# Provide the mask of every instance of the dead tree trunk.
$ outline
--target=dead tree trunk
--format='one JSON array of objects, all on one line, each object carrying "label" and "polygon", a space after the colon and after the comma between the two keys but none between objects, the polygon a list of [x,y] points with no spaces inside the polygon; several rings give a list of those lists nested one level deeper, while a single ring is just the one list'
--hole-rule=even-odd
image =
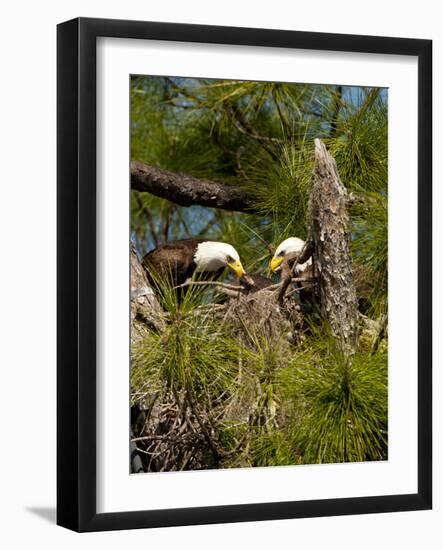
[{"label": "dead tree trunk", "polygon": [[316,138],[315,143],[315,165],[311,183],[310,200],[310,211],[311,233],[315,248],[314,253],[314,263],[315,273],[318,278],[318,297],[321,308],[331,327],[334,334],[340,341],[344,350],[352,353],[355,347],[356,340],[358,309],[350,252],[350,241],[347,191],[340,179],[335,161],[321,141]]},{"label": "dead tree trunk", "polygon": [[143,269],[133,246],[131,246],[131,341],[134,342],[142,338],[148,329],[159,331],[163,328],[164,322],[162,310],[154,293],[147,280],[146,275]]}]

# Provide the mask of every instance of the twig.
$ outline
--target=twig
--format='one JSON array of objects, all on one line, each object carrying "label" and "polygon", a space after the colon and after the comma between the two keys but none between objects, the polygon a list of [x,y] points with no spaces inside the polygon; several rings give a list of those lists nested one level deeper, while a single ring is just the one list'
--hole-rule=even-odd
[{"label": "twig", "polygon": [[292,290],[288,295],[291,295],[305,289],[310,288],[312,287],[308,286],[301,286],[303,287],[299,287]]},{"label": "twig", "polygon": [[191,390],[188,388],[186,392],[186,397],[189,404],[191,410],[199,425],[201,430],[209,445],[210,446],[216,460],[219,461],[224,455],[223,450],[219,449],[208,430],[200,416],[198,412],[192,397]]},{"label": "twig", "polygon": [[195,308],[196,311],[203,311],[207,310],[211,312],[215,310],[223,310],[227,307],[223,304],[211,303],[209,304],[204,304]]},{"label": "twig", "polygon": [[[315,278],[297,277],[293,277],[289,282],[291,283],[306,282],[315,282]],[[264,288],[263,290],[267,291],[271,291],[275,290],[280,289],[283,283],[283,281],[280,282],[269,286]]]},{"label": "twig", "polygon": [[201,285],[211,285],[218,286],[218,287],[230,290],[235,290],[239,292],[241,292],[245,290],[244,288],[240,286],[232,285],[215,281],[189,281],[177,286],[173,287],[174,291],[176,289],[183,288],[188,286]]},{"label": "twig", "polygon": [[[236,126],[240,132],[260,142],[265,142],[276,143],[280,144],[284,142],[282,139],[269,136],[265,136],[261,135],[256,131],[236,105],[232,105],[230,108],[231,112],[234,116],[235,120],[234,123],[237,122]],[[273,151],[266,149],[273,155],[276,155]]]},{"label": "twig", "polygon": [[184,435],[180,437],[158,436],[144,436],[138,437],[131,439],[131,442],[146,441],[169,441],[174,443],[185,440],[186,439],[194,439],[194,437],[188,436],[187,438],[185,433]]},{"label": "twig", "polygon": [[343,104],[342,101],[342,96],[343,90],[342,86],[337,86],[337,87],[334,93],[333,100],[332,111],[332,116],[330,124],[330,132],[329,137],[334,137],[337,132],[338,120],[341,108]]}]

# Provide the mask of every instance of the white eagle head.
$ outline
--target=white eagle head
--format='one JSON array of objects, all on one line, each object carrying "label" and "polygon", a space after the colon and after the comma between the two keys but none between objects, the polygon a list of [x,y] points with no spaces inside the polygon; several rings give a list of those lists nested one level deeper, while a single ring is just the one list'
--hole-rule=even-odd
[{"label": "white eagle head", "polygon": [[[285,260],[294,260],[301,252],[305,245],[305,241],[296,237],[290,237],[281,242],[277,248],[274,255],[271,260],[269,266],[272,272],[280,270],[282,262]],[[296,267],[298,272],[304,271],[311,263],[311,258],[306,262]]]},{"label": "white eagle head", "polygon": [[235,248],[231,245],[227,243],[211,241],[206,241],[198,244],[194,257],[197,272],[213,272],[223,268],[228,267],[240,278],[246,273],[241,263],[239,255]]}]

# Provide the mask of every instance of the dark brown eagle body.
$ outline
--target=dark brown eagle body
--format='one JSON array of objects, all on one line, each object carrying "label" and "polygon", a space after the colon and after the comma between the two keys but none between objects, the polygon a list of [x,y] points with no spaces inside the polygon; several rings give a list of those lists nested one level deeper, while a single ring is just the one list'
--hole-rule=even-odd
[{"label": "dark brown eagle body", "polygon": [[[163,245],[147,253],[142,260],[142,264],[146,271],[149,280],[151,284],[160,283],[163,281],[169,281],[175,286],[181,285],[191,278],[196,268],[194,258],[198,245],[208,240],[203,238],[192,238],[174,241]],[[210,274],[209,276],[216,278],[220,275],[223,269]],[[202,273],[201,279],[208,279],[208,274]]]},{"label": "dark brown eagle body", "polygon": [[266,288],[274,284],[273,280],[269,278],[256,273],[249,273],[243,277],[239,280],[233,283],[235,287],[236,286],[242,287],[251,293],[257,292]]}]

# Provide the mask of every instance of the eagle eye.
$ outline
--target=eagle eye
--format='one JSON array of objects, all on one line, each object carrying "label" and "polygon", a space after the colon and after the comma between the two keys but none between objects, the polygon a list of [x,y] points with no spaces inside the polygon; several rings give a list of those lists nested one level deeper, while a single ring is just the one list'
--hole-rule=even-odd
[{"label": "eagle eye", "polygon": [[233,260],[232,256],[228,255],[227,257],[227,261],[228,263],[232,263],[234,262],[234,258]]},{"label": "eagle eye", "polygon": [[285,255],[285,251],[282,250],[278,255],[280,257],[286,256]]}]

